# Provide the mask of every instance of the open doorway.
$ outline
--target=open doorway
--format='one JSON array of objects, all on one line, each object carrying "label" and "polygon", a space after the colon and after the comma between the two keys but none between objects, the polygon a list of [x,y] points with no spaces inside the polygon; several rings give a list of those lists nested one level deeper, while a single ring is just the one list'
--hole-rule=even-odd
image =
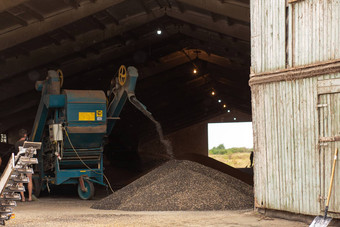
[{"label": "open doorway", "polygon": [[208,150],[209,157],[213,158],[219,161],[231,166],[235,168],[247,168],[251,166],[250,156],[253,149],[253,141],[252,122],[240,122],[236,123],[208,123],[208,144],[209,152]]}]

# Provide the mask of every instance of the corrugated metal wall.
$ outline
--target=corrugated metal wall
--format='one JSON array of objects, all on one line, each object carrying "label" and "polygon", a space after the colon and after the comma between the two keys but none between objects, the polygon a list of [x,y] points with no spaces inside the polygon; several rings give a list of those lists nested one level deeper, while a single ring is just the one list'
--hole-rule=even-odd
[{"label": "corrugated metal wall", "polygon": [[289,57],[288,61],[290,66],[304,65],[322,61],[332,60],[340,58],[340,0],[304,0],[294,4],[289,4],[289,10],[288,14],[289,22],[289,30],[291,34],[288,46],[289,48]]},{"label": "corrugated metal wall", "polygon": [[[339,93],[318,95],[318,81],[334,78],[340,78],[340,73],[303,79],[252,85],[252,98],[255,162],[255,200],[257,207],[281,210],[312,215],[320,214],[329,185],[330,173],[335,146],[340,147],[340,142],[332,142],[326,147],[319,148],[319,138],[324,135],[339,133],[340,118]],[[340,0],[308,0],[286,5],[285,1],[271,1],[251,0],[251,70],[253,75],[264,72],[269,72],[301,65],[306,65],[340,58]],[[338,195],[340,191],[340,163],[338,160],[332,198],[331,199],[330,210],[337,213],[333,217],[340,217],[340,200]],[[330,102],[328,108],[318,108],[318,104],[324,101]]]},{"label": "corrugated metal wall", "polygon": [[[327,80],[318,80],[318,98],[319,132],[319,138],[331,138],[336,135],[340,135],[340,76],[337,80],[332,77]],[[340,149],[340,140],[335,142],[320,142],[319,145],[320,157],[319,161],[321,196],[325,199],[327,195],[329,187],[334,154],[336,148]],[[340,191],[340,162],[338,159],[335,173],[333,191],[330,201],[329,211],[338,213],[340,218],[340,199],[339,195]],[[324,209],[324,200],[321,200],[321,209]],[[331,86],[336,89],[330,89]],[[337,83],[337,87],[333,85]]]},{"label": "corrugated metal wall", "polygon": [[270,1],[252,0],[250,5],[251,9],[251,65],[253,73],[258,73],[282,69],[289,67],[309,64],[317,62],[336,59],[340,58],[340,0],[303,0],[293,4],[288,4],[286,9],[286,1],[282,0],[278,1]]},{"label": "corrugated metal wall", "polygon": [[250,5],[251,9],[251,64],[253,73],[258,73],[271,70],[281,69],[285,67],[285,1],[272,1],[252,0]]},{"label": "corrugated metal wall", "polygon": [[[318,105],[318,91],[317,87],[318,81],[327,78],[340,78],[340,74],[293,81],[287,81],[252,86],[253,119],[255,156],[255,196],[257,207],[275,209],[306,214],[319,214],[323,203],[319,201],[319,196],[325,198],[328,188],[332,162],[331,159],[335,145],[331,146],[322,153],[318,147],[319,134]],[[340,189],[340,164],[337,167],[330,208],[334,211],[340,212],[340,202],[337,194]],[[339,113],[336,109],[339,105],[339,101],[336,96],[332,102],[334,107],[332,113],[333,119],[323,123],[327,129],[328,135],[332,134],[331,126],[340,124]]]}]

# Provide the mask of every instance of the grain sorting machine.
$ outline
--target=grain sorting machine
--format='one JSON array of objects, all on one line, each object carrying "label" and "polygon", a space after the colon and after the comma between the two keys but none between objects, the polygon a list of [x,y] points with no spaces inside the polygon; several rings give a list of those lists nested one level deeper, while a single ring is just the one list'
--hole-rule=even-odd
[{"label": "grain sorting machine", "polygon": [[118,75],[113,78],[111,82],[111,87],[107,94],[100,90],[71,90],[61,89],[63,82],[63,75],[61,71],[50,70],[45,81],[36,81],[36,90],[41,92],[41,98],[30,137],[30,141],[37,142],[42,142],[42,148],[38,152],[39,165],[35,172],[33,179],[35,194],[39,196],[40,190],[49,189],[49,185],[74,184],[78,184],[78,194],[81,199],[90,199],[94,194],[94,183],[102,185],[106,185],[103,180],[103,145],[104,137],[110,134],[127,99],[131,101],[134,105],[143,106],[135,97],[134,91],[138,75],[137,69],[131,66],[127,68],[123,65],[119,68]]}]

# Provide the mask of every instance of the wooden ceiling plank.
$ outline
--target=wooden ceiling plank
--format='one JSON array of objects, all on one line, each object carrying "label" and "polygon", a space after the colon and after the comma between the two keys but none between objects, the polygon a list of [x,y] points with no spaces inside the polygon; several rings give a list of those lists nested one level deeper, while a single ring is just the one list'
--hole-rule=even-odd
[{"label": "wooden ceiling plank", "polygon": [[4,13],[3,11],[3,15],[7,17],[10,20],[14,20],[16,23],[21,25],[25,27],[28,26],[28,22],[22,19],[17,16],[16,16],[10,12],[9,11],[5,11]]},{"label": "wooden ceiling plank", "polygon": [[224,34],[224,35],[228,36],[245,41],[250,42],[250,27],[245,25],[239,24],[235,24],[230,26],[226,21],[218,21],[214,22],[212,18],[208,16],[202,14],[194,13],[190,11],[186,11],[185,13],[181,13],[178,9],[173,8],[166,11],[167,15],[172,18],[182,21],[188,24],[190,24],[212,31]]},{"label": "wooden ceiling plank", "polygon": [[75,9],[78,9],[80,7],[79,0],[64,0],[65,3],[69,5]]},{"label": "wooden ceiling plank", "polygon": [[29,0],[1,0],[0,3],[0,12],[3,12],[14,7],[15,7],[28,1]]},{"label": "wooden ceiling plank", "polygon": [[44,34],[59,28],[83,18],[98,12],[122,2],[124,0],[113,0],[109,1],[103,0],[97,0],[96,4],[90,3],[81,5],[77,10],[69,10],[51,17],[47,18],[43,21],[35,23],[30,24],[27,26],[19,28],[14,31],[3,34],[0,35],[0,39],[4,41],[0,43],[0,51],[11,47]]},{"label": "wooden ceiling plank", "polygon": [[113,21],[115,24],[115,25],[119,25],[119,21],[114,14],[110,11],[109,10],[105,10],[105,11]]},{"label": "wooden ceiling plank", "polygon": [[106,28],[105,24],[104,24],[94,16],[91,16],[91,19],[93,22],[98,28],[98,29],[103,30],[107,29]]},{"label": "wooden ceiling plank", "polygon": [[248,7],[247,7],[240,5],[234,4],[231,2],[223,2],[215,0],[201,0],[197,1],[187,0],[175,0],[178,2],[195,7],[201,9],[210,11],[214,13],[230,17],[239,20],[247,22],[250,22],[250,9],[248,4]]},{"label": "wooden ceiling plank", "polygon": [[[85,34],[75,37],[69,34],[65,29],[61,28],[59,30],[66,34],[70,39],[70,41],[63,41],[61,46],[51,45],[47,47],[35,50],[30,52],[30,57],[23,57],[7,59],[7,63],[0,68],[0,80],[2,80],[17,74],[36,67],[49,63],[66,56],[71,54],[75,52],[75,46],[79,52],[93,45],[101,42],[148,23],[157,19],[165,15],[163,10],[159,10],[154,12],[155,16],[147,14],[143,14],[121,21],[121,24],[118,28],[115,24],[108,25],[106,31],[98,30],[94,30]],[[73,42],[77,39],[77,45]]]},{"label": "wooden ceiling plank", "polygon": [[35,10],[30,7],[26,4],[22,4],[21,7],[22,8],[29,14],[40,21],[44,21],[44,19],[43,15],[42,15]]}]

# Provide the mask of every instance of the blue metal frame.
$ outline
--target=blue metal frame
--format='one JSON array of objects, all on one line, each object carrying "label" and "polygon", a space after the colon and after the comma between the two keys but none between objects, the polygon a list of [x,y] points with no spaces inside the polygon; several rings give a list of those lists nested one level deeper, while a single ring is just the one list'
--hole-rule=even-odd
[{"label": "blue metal frame", "polygon": [[[135,88],[138,75],[136,68],[132,67],[128,67],[128,76],[125,84],[120,87],[112,100],[111,104],[107,109],[105,95],[92,96],[83,92],[68,90],[63,91],[64,94],[60,94],[60,81],[59,74],[55,71],[49,71],[46,81],[39,81],[36,85],[36,89],[41,92],[41,97],[34,123],[30,141],[41,142],[48,115],[50,110],[54,110],[54,123],[64,123],[69,136],[74,139],[78,149],[80,157],[88,155],[98,155],[99,159],[84,160],[85,163],[90,165],[97,164],[98,168],[91,170],[85,167],[81,169],[64,169],[63,165],[79,167],[83,164],[78,160],[67,160],[66,157],[76,157],[73,152],[73,146],[65,139],[64,148],[63,146],[65,159],[59,160],[55,158],[55,168],[54,173],[50,172],[44,172],[43,159],[43,147],[39,150],[37,155],[39,160],[40,180],[48,177],[48,182],[58,185],[63,184],[77,184],[80,177],[84,177],[90,181],[105,186],[103,172],[103,147],[102,140],[104,136],[110,134],[115,124],[117,118],[120,114],[127,99],[134,95]],[[68,128],[75,127],[82,128],[98,126],[99,125],[105,125],[103,132],[91,133],[92,132],[76,133],[77,132],[70,133]],[[80,112],[92,111],[102,110],[102,116],[96,116],[95,121],[81,121],[80,117]],[[86,141],[85,145],[79,141]],[[62,112],[62,107],[66,110]],[[45,188],[46,184],[41,187]]]},{"label": "blue metal frame", "polygon": [[[55,183],[56,185],[65,184],[73,184],[78,183],[78,181],[79,177],[84,176],[88,177],[88,181],[89,180],[104,186],[108,186],[103,182],[103,156],[101,152],[100,157],[100,161],[99,168],[90,170],[91,169],[60,169],[60,164],[58,159],[55,160]],[[75,163],[75,161],[72,162]]]}]

